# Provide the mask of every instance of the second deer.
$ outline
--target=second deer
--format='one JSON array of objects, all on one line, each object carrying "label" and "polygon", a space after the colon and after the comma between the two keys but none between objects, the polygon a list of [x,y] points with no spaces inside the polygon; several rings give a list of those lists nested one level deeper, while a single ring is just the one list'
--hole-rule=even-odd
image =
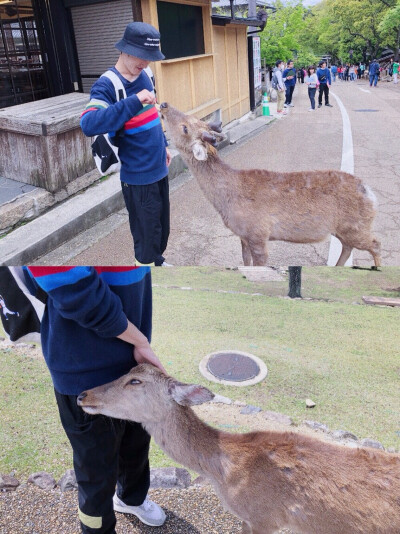
[{"label": "second deer", "polygon": [[176,461],[208,478],[213,485],[224,506],[243,521],[243,534],[271,534],[287,527],[297,534],[400,534],[400,455],[369,449],[355,449],[290,432],[253,432],[245,434],[234,434],[223,432],[209,426],[199,419],[189,406],[210,401],[214,395],[207,389],[199,385],[184,384],[168,376],[149,364],[141,364],[122,377],[108,384],[80,393],[78,403],[88,414],[99,414],[141,423],[165,452]]},{"label": "second deer", "polygon": [[236,170],[220,159],[214,147],[221,136],[221,124],[205,122],[186,115],[167,103],[161,103],[161,114],[174,144],[198,182],[204,194],[221,216],[225,225],[240,238],[244,265],[266,266],[268,258],[267,241],[280,240],[296,243],[314,243],[324,241],[331,235],[337,236],[342,245],[342,252],[336,265],[345,265],[353,248],[370,251],[376,268],[380,265],[380,243],[374,236],[371,229],[376,213],[376,197],[370,188],[355,176],[337,170],[290,172],[274,172],[262,169]]}]

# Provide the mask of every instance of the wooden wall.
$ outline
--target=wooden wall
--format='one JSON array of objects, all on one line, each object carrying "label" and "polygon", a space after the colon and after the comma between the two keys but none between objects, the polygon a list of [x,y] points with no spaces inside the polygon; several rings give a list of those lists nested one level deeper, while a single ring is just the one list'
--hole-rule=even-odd
[{"label": "wooden wall", "polygon": [[242,26],[228,25],[224,27],[220,26],[214,26],[213,29],[215,57],[215,66],[217,73],[217,93],[222,99],[221,107],[222,119],[224,124],[242,116],[250,110],[249,87],[249,77],[247,43],[247,26]]},{"label": "wooden wall", "polygon": [[[224,124],[240,117],[250,110],[248,79],[248,67],[246,26],[239,26],[229,25],[225,27],[213,26],[211,18],[211,5],[209,0],[167,0],[181,3],[202,6],[203,14],[203,24],[205,47],[205,54],[156,62],[151,65],[156,77],[156,81],[159,103],[166,101],[183,111],[201,118],[221,109],[221,118]],[[155,0],[141,0],[143,20],[158,28],[157,5]]]}]

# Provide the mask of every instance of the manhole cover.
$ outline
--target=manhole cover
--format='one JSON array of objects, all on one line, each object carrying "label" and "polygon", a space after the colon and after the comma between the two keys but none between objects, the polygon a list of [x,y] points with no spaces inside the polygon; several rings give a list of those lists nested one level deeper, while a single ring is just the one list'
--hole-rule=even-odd
[{"label": "manhole cover", "polygon": [[377,112],[380,110],[372,109],[358,109],[353,111],[357,112]]},{"label": "manhole cover", "polygon": [[260,373],[260,367],[253,359],[248,356],[235,352],[219,352],[208,359],[207,368],[217,379],[239,382],[255,378]]}]

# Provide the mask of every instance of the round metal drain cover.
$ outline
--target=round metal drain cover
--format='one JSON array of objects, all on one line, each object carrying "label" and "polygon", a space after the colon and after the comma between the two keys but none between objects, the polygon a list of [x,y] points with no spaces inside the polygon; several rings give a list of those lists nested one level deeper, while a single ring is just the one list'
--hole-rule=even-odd
[{"label": "round metal drain cover", "polygon": [[227,380],[235,382],[240,382],[253,379],[260,373],[260,367],[253,359],[240,353],[229,351],[231,352],[220,352],[210,357],[207,363],[207,370],[220,380]]}]

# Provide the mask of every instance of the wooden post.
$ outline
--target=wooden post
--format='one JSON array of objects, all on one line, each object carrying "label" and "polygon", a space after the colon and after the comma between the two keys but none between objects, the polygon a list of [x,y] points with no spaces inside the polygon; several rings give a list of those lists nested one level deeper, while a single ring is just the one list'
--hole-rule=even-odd
[{"label": "wooden post", "polygon": [[291,298],[302,298],[301,293],[301,273],[302,267],[296,266],[289,266],[289,291],[288,296]]}]

